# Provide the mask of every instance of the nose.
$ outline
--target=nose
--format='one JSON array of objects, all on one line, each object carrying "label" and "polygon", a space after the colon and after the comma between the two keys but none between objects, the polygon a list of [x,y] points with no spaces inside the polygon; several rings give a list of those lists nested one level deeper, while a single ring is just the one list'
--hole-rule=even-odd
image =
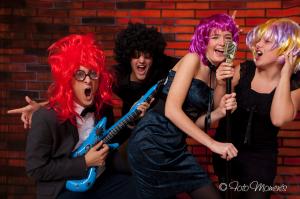
[{"label": "nose", "polygon": [[145,59],[144,55],[140,55],[138,59],[139,62],[142,63],[146,60]]},{"label": "nose", "polygon": [[224,37],[220,37],[219,44],[223,46],[225,45],[225,38]]},{"label": "nose", "polygon": [[255,47],[256,45],[257,48],[262,47],[263,43],[262,44],[262,40],[260,40],[256,43]]},{"label": "nose", "polygon": [[92,81],[89,75],[86,75],[85,79],[84,80],[85,83],[90,83]]}]

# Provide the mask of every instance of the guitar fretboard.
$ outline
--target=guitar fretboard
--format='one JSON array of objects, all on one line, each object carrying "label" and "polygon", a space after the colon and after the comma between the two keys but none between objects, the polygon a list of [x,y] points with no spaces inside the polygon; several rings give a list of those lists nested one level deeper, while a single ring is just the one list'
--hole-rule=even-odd
[{"label": "guitar fretboard", "polygon": [[[131,110],[119,120],[111,127],[108,130],[109,133],[107,135],[103,140],[104,143],[109,143],[115,135],[117,135],[125,126],[131,122],[136,120],[139,115],[140,115],[141,111],[136,108],[138,107],[134,107],[134,110]],[[144,100],[140,102],[136,102],[138,103],[145,102],[149,103],[150,101],[158,91],[160,86],[159,84],[156,89]]]}]

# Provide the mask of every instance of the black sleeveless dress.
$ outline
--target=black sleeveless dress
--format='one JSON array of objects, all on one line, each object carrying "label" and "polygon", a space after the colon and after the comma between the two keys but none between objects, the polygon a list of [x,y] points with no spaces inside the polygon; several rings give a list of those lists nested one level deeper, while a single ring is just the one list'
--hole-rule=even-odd
[{"label": "black sleeveless dress", "polygon": [[[238,180],[240,184],[245,184],[249,185],[252,181],[257,181],[266,185],[273,185],[273,182],[276,175],[277,145],[277,136],[279,128],[272,124],[270,116],[270,111],[275,89],[269,93],[258,93],[251,89],[251,83],[254,77],[256,68],[254,61],[247,61],[241,64],[240,73],[240,79],[238,84],[235,88],[237,95],[237,102],[238,106],[236,111],[231,116],[231,127],[232,143],[239,149],[238,156],[231,161],[231,165],[232,169],[231,173],[234,180]],[[221,182],[225,177],[225,161],[215,154],[214,153],[213,158],[214,169]],[[216,131],[216,140],[221,141],[225,141],[226,127],[226,120],[222,118]],[[291,91],[300,88],[300,74],[298,73],[292,75],[291,86]]]},{"label": "black sleeveless dress", "polygon": [[[186,134],[179,129],[170,121],[164,115],[164,109],[165,98],[168,93],[171,84],[175,75],[175,71],[170,71],[168,77],[167,83],[164,87],[158,103],[150,110],[146,114],[141,120],[133,132],[128,144],[128,156],[130,165],[136,181],[138,196],[143,199],[154,198],[152,199],[167,198],[182,192],[189,192],[198,188],[204,185],[210,184],[211,182],[205,171],[201,167],[191,153],[187,150],[187,146],[185,140]],[[207,111],[209,93],[213,91],[205,83],[197,79],[193,79],[183,106],[185,113],[194,121],[201,115]]]}]

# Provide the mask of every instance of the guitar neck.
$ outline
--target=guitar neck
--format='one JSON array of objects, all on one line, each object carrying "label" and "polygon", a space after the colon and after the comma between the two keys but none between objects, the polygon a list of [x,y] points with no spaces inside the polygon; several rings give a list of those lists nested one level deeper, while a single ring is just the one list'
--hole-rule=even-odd
[{"label": "guitar neck", "polygon": [[109,143],[113,137],[117,135],[125,126],[131,122],[135,121],[138,117],[140,115],[141,111],[137,109],[140,104],[141,103],[145,102],[149,103],[159,89],[157,88],[158,86],[155,87],[151,89],[153,90],[148,91],[132,108],[131,110],[120,119],[111,127],[108,130],[109,133],[107,135],[103,140],[104,143]]}]

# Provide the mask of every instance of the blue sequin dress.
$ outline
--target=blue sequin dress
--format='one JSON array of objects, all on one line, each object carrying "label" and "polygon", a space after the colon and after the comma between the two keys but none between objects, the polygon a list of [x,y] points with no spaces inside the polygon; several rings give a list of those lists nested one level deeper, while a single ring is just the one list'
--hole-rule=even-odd
[{"label": "blue sequin dress", "polygon": [[[190,152],[187,149],[186,140],[186,134],[183,132],[164,116],[164,110],[163,110],[165,99],[164,97],[160,97],[159,103],[149,110],[139,123],[133,132],[128,144],[128,156],[130,165],[136,181],[138,196],[143,199],[153,198],[154,199],[172,197],[179,193],[192,191],[200,187],[211,183],[209,177]],[[184,111],[193,122],[201,115],[207,112],[209,94],[213,90],[205,83],[198,79],[193,79],[183,106]],[[168,92],[176,72],[171,70],[168,75],[168,80],[162,91],[161,96],[166,96]],[[157,105],[163,103],[163,106]]]}]

